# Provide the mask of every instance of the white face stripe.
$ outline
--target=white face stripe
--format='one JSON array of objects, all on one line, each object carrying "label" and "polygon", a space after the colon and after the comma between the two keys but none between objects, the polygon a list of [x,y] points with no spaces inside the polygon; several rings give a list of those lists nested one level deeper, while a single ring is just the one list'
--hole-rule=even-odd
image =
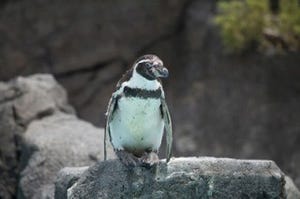
[{"label": "white face stripe", "polygon": [[150,62],[152,60],[148,59],[144,59],[144,60],[139,61],[137,64],[146,62]]},{"label": "white face stripe", "polygon": [[[142,60],[138,62],[134,65],[134,72],[136,72],[136,67],[141,63],[150,62],[153,60],[149,59],[145,59],[143,60]],[[161,60],[157,60],[157,58],[153,63],[153,65],[163,65],[163,62]],[[157,71],[153,71],[154,69],[151,70],[155,73]]]},{"label": "white face stripe", "polygon": [[142,60],[136,63],[134,68],[135,68],[141,63],[150,62],[152,60],[148,59],[143,59],[145,60]]},{"label": "white face stripe", "polygon": [[134,70],[136,70],[136,67],[141,63],[150,62],[152,60],[148,59],[143,59],[145,60],[142,60],[138,62],[134,65]]},{"label": "white face stripe", "polygon": [[[149,59],[146,59],[142,60],[136,63],[136,65],[137,65],[141,63],[147,62],[151,62],[151,60]],[[153,64],[156,65],[160,64],[163,65],[163,62],[159,60],[155,61],[154,60]]]}]

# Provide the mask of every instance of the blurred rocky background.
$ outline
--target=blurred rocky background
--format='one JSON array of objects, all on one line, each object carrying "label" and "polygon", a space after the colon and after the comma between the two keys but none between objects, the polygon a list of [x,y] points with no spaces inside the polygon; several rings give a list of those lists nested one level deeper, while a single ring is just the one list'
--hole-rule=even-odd
[{"label": "blurred rocky background", "polygon": [[[138,56],[148,53],[153,53],[161,57],[170,72],[170,78],[164,81],[168,104],[173,118],[174,130],[174,156],[207,156],[274,160],[283,171],[294,179],[295,183],[300,187],[300,53],[296,49],[285,52],[269,49],[263,53],[257,49],[255,43],[241,53],[226,53],[220,28],[215,24],[215,17],[218,11],[218,0],[189,0],[143,1],[129,0],[103,1],[89,0],[83,1],[75,0],[71,2],[58,0],[6,0],[0,2],[0,81],[7,81],[18,76],[25,76],[37,73],[51,73],[62,86],[66,88],[70,103],[75,109],[79,118],[90,122],[99,127],[104,127],[104,114],[109,99],[119,78]],[[0,146],[0,174],[2,180],[4,175],[12,175],[15,182],[20,176],[13,168],[18,167],[20,161],[18,134],[26,130],[32,118],[42,118],[57,111],[70,113],[65,106],[64,100],[48,106],[45,100],[46,111],[41,114],[22,114],[27,111],[14,108],[7,110],[13,119],[20,112],[21,124],[6,127],[17,133],[4,140],[5,131],[2,125],[0,131],[0,142],[2,146],[10,140],[9,148]],[[18,97],[18,91],[9,91],[8,97],[0,99],[1,106]],[[275,44],[283,38],[275,34],[267,34],[268,38],[275,38]],[[90,154],[91,159],[84,162],[92,162],[100,158]],[[239,17],[240,21],[246,24],[246,33],[248,25],[245,17]],[[268,1],[272,7],[282,1]],[[16,187],[12,187],[8,193],[14,196]],[[1,123],[6,124],[1,110]],[[31,196],[29,192],[23,191],[23,195]],[[6,90],[10,90],[4,86],[1,91]],[[10,150],[15,152],[8,156]],[[34,128],[29,132],[35,133]],[[66,164],[59,161],[61,166]],[[15,184],[9,180],[9,184]]]}]

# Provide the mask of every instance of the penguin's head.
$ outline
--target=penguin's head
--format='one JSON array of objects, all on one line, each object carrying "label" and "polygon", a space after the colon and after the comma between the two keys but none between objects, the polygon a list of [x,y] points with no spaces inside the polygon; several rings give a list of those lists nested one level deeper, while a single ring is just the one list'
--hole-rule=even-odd
[{"label": "penguin's head", "polygon": [[134,66],[134,70],[139,74],[145,78],[149,80],[154,80],[160,78],[164,78],[168,77],[169,73],[168,74],[168,69],[165,67],[164,66],[162,61],[158,56],[154,55],[146,55],[139,57],[135,62]]}]

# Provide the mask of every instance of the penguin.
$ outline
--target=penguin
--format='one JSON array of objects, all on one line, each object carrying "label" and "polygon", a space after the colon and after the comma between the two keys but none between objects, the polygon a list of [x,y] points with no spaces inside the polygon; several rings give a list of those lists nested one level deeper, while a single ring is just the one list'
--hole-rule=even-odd
[{"label": "penguin", "polygon": [[168,163],[171,157],[172,143],[172,124],[170,115],[165,98],[165,94],[163,88],[160,78],[167,78],[169,74],[168,69],[164,66],[162,61],[158,56],[149,54],[140,57],[135,61],[133,65],[122,77],[118,82],[115,91],[112,95],[109,102],[106,114],[106,120],[104,140],[104,158],[106,161],[106,144],[107,134],[118,158],[127,166],[135,166],[140,165],[151,166],[156,165],[159,161],[158,152],[161,144],[164,131],[166,132],[166,140],[167,144],[166,151],[166,160]]}]

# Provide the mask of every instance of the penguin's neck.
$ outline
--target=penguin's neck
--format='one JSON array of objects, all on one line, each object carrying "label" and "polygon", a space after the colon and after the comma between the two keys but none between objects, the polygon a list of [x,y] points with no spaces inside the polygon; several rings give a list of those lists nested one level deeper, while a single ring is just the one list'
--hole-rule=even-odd
[{"label": "penguin's neck", "polygon": [[141,75],[134,69],[133,74],[132,72],[132,77],[126,82],[124,86],[127,86],[131,88],[137,88],[147,90],[156,90],[161,87],[161,86],[160,82],[155,79],[156,80],[149,80],[144,77]]}]

